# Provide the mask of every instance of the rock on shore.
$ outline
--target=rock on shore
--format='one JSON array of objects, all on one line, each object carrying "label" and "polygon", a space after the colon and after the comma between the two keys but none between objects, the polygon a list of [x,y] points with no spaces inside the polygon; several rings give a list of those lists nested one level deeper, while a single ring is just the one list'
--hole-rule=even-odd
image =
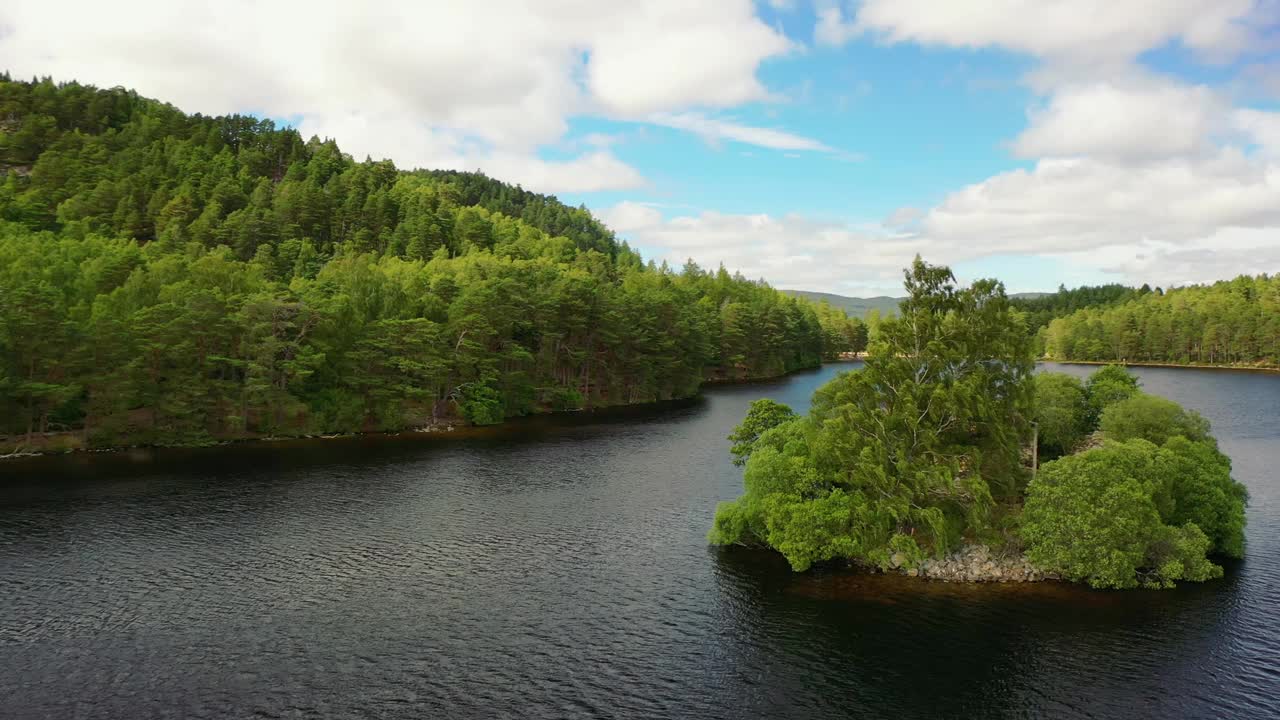
[{"label": "rock on shore", "polygon": [[905,567],[899,557],[895,556],[897,572],[911,576],[947,582],[992,582],[1017,583],[1059,579],[1056,574],[1044,572],[1031,565],[1024,555],[993,553],[986,545],[968,545],[940,559],[928,558],[915,568]]}]

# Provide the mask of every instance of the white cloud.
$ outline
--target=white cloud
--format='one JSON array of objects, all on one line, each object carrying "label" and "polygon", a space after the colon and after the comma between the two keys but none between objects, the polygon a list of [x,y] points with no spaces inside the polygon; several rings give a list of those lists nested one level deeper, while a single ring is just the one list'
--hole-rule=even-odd
[{"label": "white cloud", "polygon": [[1086,266],[1115,273],[1133,283],[1145,282],[1166,287],[1208,282],[1240,275],[1274,271],[1280,267],[1280,228],[1240,228],[1228,227],[1217,230],[1193,243],[1184,245],[1146,241],[1117,244],[1084,253],[1070,253],[1059,256],[1064,263]]},{"label": "white cloud", "polygon": [[[676,266],[691,257],[708,268],[720,264],[751,277],[765,277],[775,286],[841,292],[897,292],[901,269],[919,252],[932,262],[955,264],[995,256],[1038,256],[1052,258],[1070,268],[1114,273],[1126,282],[1175,285],[1280,269],[1280,165],[1231,147],[1203,156],[1133,166],[1089,158],[1043,159],[1032,169],[1003,173],[950,194],[942,203],[927,212],[903,207],[879,226],[860,226],[793,215],[739,215],[708,212],[665,219],[657,208],[624,202],[600,213],[635,245]],[[1003,278],[1016,289],[1025,289],[1015,277]]]},{"label": "white cloud", "polygon": [[1202,153],[1212,150],[1214,135],[1227,129],[1228,106],[1209,88],[1202,86],[1187,86],[1151,78],[1135,85],[1104,81],[1083,85],[1068,85],[1058,90],[1044,107],[1030,111],[1031,125],[1014,141],[1014,150],[1023,157],[1067,157],[1084,156],[1124,163],[1133,163]]},{"label": "white cloud", "polygon": [[1001,174],[953,193],[924,217],[921,232],[941,247],[967,247],[982,253],[1057,253],[1102,250],[1106,247],[1144,241],[1160,242],[1183,248],[1199,246],[1224,228],[1280,228],[1280,167],[1252,158],[1234,149],[1227,149],[1202,160],[1179,160],[1139,167],[1124,166],[1091,159],[1043,159],[1030,171],[1018,170]]},{"label": "white cloud", "polygon": [[[1117,273],[1129,280],[1179,284],[1278,269],[1280,259],[1280,113],[1233,107],[1226,92],[1158,76],[1143,68],[1137,58],[1143,52],[1175,41],[1215,61],[1265,49],[1263,35],[1277,4],[1251,0],[1128,0],[1000,0],[983,3],[937,3],[926,0],[865,0],[859,4],[822,2],[815,34],[817,41],[838,44],[867,33],[887,42],[966,48],[997,47],[1038,57],[1044,62],[1026,77],[1029,87],[1046,98],[1029,111],[1029,125],[1010,145],[1017,155],[1038,160],[1032,169],[1004,172],[953,192],[912,224],[913,237],[928,248],[928,257],[953,262],[989,256],[1048,255],[1070,265]],[[909,213],[898,213],[887,223],[897,227]]]},{"label": "white cloud", "polygon": [[620,233],[629,233],[633,231],[651,228],[662,223],[662,212],[652,205],[631,201],[624,201],[612,207],[597,211],[595,214],[610,227]]},{"label": "white cloud", "polygon": [[[623,162],[609,152],[595,151],[561,162],[546,161],[529,155],[490,154],[484,161],[484,166],[498,178],[511,183],[516,183],[528,188],[554,188],[559,192],[585,192],[632,189],[647,186],[647,182],[637,170]],[[452,165],[452,169],[474,169],[474,165],[468,165],[463,161]]]},{"label": "white cloud", "polygon": [[214,5],[189,0],[83,3],[73,11],[39,0],[11,0],[0,7],[0,65],[19,76],[45,75],[108,86],[126,85],[190,111],[211,114],[245,111],[277,117],[301,117],[300,130],[329,134],[354,155],[388,156],[405,165],[481,168],[496,174],[511,168],[524,180],[545,191],[637,187],[643,179],[604,149],[592,149],[566,163],[540,161],[535,150],[563,138],[571,116],[592,113],[630,119],[699,107],[725,107],[770,97],[754,74],[762,60],[789,52],[792,43],[757,17],[751,0],[693,3],[677,0],[575,2],[562,0],[533,3],[513,0],[467,3],[439,0],[405,3],[382,0],[353,4],[329,0],[262,3],[234,0]]},{"label": "white cloud", "polygon": [[924,216],[925,212],[921,209],[909,206],[905,206],[897,209],[884,220],[884,226],[891,230],[913,230],[918,228],[919,222]]},{"label": "white cloud", "polygon": [[840,222],[819,220],[798,215],[728,214],[708,211],[666,219],[657,208],[626,202],[599,211],[599,215],[633,243],[658,260],[679,266],[691,257],[708,269],[720,265],[751,278],[765,278],[775,287],[828,290],[847,293],[881,293],[900,287],[902,270],[918,252],[927,252],[926,240],[892,237],[881,229],[859,227]]},{"label": "white cloud", "polygon": [[972,48],[994,46],[1043,57],[1132,57],[1143,51],[1175,40],[1193,49],[1220,58],[1257,47],[1261,39],[1245,20],[1264,5],[1265,0],[1052,0],[993,0],[977,3],[952,2],[940,3],[933,0],[868,0],[841,4],[826,0],[814,35],[820,42],[839,43],[868,32],[889,41]]},{"label": "white cloud", "polygon": [[760,21],[750,0],[725,0],[710,3],[664,0],[649,2],[618,0],[614,2],[564,3],[572,14],[594,15],[598,25],[590,32],[590,59],[586,68],[590,90],[598,103],[614,114],[632,117],[690,106],[728,107],[750,101],[770,99],[771,95],[755,77],[755,69],[764,59],[788,53],[793,45],[784,35]]},{"label": "white cloud", "polygon": [[653,124],[693,132],[712,144],[727,140],[772,149],[829,152],[833,149],[816,140],[775,129],[742,125],[729,121],[712,118],[698,112],[664,113],[650,116],[648,120]]},{"label": "white cloud", "polygon": [[854,19],[840,4],[819,2],[816,40],[836,44],[869,32],[889,41],[965,47],[998,46],[1044,59],[1026,82],[1045,99],[1030,110],[1028,127],[1010,143],[1016,155],[1037,160],[1031,169],[1008,171],[954,191],[929,210],[902,208],[877,227],[864,228],[792,215],[729,215],[711,212],[665,219],[654,209],[632,216],[625,232],[673,264],[691,256],[706,266],[722,263],[749,276],[765,276],[779,286],[842,291],[851,287],[894,289],[901,269],[918,251],[934,262],[967,263],[989,257],[1047,256],[1077,274],[1113,273],[1125,281],[1182,284],[1280,268],[1280,125],[1280,113],[1233,107],[1225,91],[1155,75],[1134,60],[1142,51],[1175,41],[1217,58],[1251,50],[1256,40],[1253,2],[1186,0],[1180,3],[1010,0],[983,4],[945,4],[915,0],[865,0]]}]

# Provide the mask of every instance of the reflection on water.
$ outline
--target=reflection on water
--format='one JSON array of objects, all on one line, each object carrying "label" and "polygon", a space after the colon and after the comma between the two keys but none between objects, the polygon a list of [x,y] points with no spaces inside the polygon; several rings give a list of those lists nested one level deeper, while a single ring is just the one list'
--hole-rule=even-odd
[{"label": "reflection on water", "polygon": [[[827,571],[795,576],[770,552],[707,548],[704,537],[716,502],[739,494],[741,473],[728,462],[726,436],[753,398],[769,396],[803,410],[813,389],[846,366],[833,366],[776,382],[709,389],[704,399],[661,407],[542,418],[460,437],[412,435],[39,459],[0,464],[0,717],[799,717],[1280,717],[1280,559],[1280,376],[1163,369],[1139,370],[1146,387],[1204,412],[1251,494],[1247,556],[1220,581],[1166,592],[1102,593],[1062,584],[967,586]],[[1079,375],[1093,368],[1062,366]]]}]

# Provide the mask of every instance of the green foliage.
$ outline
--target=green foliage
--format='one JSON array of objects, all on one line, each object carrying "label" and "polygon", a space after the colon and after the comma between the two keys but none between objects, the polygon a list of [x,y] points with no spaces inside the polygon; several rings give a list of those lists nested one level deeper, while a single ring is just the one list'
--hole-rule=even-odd
[{"label": "green foliage", "polygon": [[1191,286],[1164,291],[1137,292],[1116,302],[1072,312],[1049,322],[1044,332],[1045,354],[1063,360],[1280,366],[1280,275],[1265,275],[1245,276],[1204,286]]},{"label": "green foliage", "polygon": [[1192,441],[1179,435],[1165,441],[1156,458],[1156,474],[1169,483],[1168,493],[1171,506],[1166,514],[1171,525],[1195,524],[1210,539],[1212,552],[1238,558],[1244,557],[1245,504],[1248,496],[1245,488],[1231,477],[1231,464],[1229,459],[1209,443]]},{"label": "green foliage", "polygon": [[1221,576],[1222,570],[1205,558],[1213,543],[1192,521],[1179,525],[1168,524],[1177,511],[1161,513],[1161,496],[1167,494],[1167,478],[1162,475],[1156,446],[1142,439],[1125,443],[1115,443],[1047,463],[1030,485],[1023,515],[1022,535],[1028,544],[1028,558],[1037,565],[1098,588],[1168,587],[1178,580],[1198,581]]},{"label": "green foliage", "polygon": [[1033,364],[1029,339],[998,282],[980,281],[965,289],[956,289],[951,271],[917,261],[906,273],[907,297],[898,317],[882,320],[866,367],[840,376],[817,391],[809,418],[787,422],[759,435],[749,449],[742,499],[720,506],[710,538],[713,543],[761,544],[781,551],[797,571],[831,558],[850,558],[881,566],[918,561],[924,554],[944,551],[963,530],[984,527],[994,503],[992,486],[1002,493],[1015,493],[1023,473],[1018,456],[1028,436]]},{"label": "green foliage", "polygon": [[1168,587],[1178,580],[1196,581],[1220,576],[1222,571],[1205,558],[1210,552],[1237,557],[1243,556],[1246,490],[1230,477],[1230,461],[1217,449],[1204,418],[1165,399],[1139,393],[1131,377],[1117,367],[1089,387],[1100,397],[1120,397],[1127,393],[1138,393],[1105,406],[1101,426],[1108,440],[1106,446],[1046,464],[1030,487],[1024,511],[1022,534],[1029,547],[1028,556],[1036,564],[1098,587]]},{"label": "green foliage", "polygon": [[1210,441],[1208,421],[1194,411],[1186,410],[1176,403],[1161,397],[1140,393],[1130,398],[1107,406],[1101,416],[1100,427],[1108,439],[1123,441],[1138,438],[1162,445],[1170,437],[1181,436],[1195,442]]},{"label": "green foliage", "polygon": [[257,435],[398,429],[457,413],[485,424],[528,412],[635,403],[689,396],[707,379],[773,376],[815,365],[858,342],[856,321],[727,272],[648,265],[587,211],[474,173],[399,171],[389,162],[356,162],[333,144],[249,116],[195,117],[128,91],[5,79],[0,86],[0,436],[79,431],[88,444],[187,443]]},{"label": "green foliage", "polygon": [[1059,456],[1073,451],[1091,430],[1089,400],[1083,384],[1074,377],[1059,373],[1040,373],[1035,376],[1035,411],[1033,416],[1038,428],[1038,438],[1041,450],[1048,457]]},{"label": "green foliage", "polygon": [[483,384],[473,384],[464,387],[461,403],[462,416],[474,425],[488,425],[497,424],[503,421],[505,417],[502,395],[495,389]]},{"label": "green foliage", "polygon": [[794,419],[796,416],[790,407],[767,398],[757,400],[752,403],[746,416],[728,438],[733,444],[730,450],[735,465],[745,465],[752,451],[753,446],[762,433]]}]

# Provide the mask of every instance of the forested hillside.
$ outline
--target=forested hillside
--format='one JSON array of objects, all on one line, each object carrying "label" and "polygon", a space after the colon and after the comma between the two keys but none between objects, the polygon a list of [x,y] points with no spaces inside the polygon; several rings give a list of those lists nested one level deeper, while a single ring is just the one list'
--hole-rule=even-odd
[{"label": "forested hillside", "polygon": [[692,395],[705,379],[771,376],[810,366],[866,340],[862,324],[727,272],[648,265],[587,211],[473,173],[400,171],[389,162],[355,161],[333,144],[252,117],[191,115],[128,91],[40,81],[16,82],[0,75],[0,434],[19,447],[51,442],[43,433],[66,431],[57,442],[76,445],[187,444],[258,435],[397,429],[449,418],[484,424],[531,412],[650,401]]},{"label": "forested hillside", "polygon": [[1069,360],[1218,364],[1280,366],[1280,276],[1263,275],[1253,277],[1243,276],[1205,286],[1193,286],[1161,292],[1141,293],[1118,304],[1082,310],[1051,321],[1044,335],[1045,353],[1054,359]]}]

